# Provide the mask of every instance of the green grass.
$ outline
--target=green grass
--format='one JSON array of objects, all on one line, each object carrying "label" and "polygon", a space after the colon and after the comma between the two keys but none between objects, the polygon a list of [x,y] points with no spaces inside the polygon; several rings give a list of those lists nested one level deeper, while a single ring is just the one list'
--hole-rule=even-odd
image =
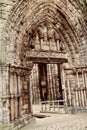
[{"label": "green grass", "polygon": [[0,124],[0,130],[10,130],[11,129],[12,130],[12,124]]}]

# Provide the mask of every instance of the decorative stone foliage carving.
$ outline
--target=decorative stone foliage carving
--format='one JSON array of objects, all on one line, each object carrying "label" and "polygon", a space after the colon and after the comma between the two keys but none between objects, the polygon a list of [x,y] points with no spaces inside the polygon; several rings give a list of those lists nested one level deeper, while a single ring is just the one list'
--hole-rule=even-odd
[{"label": "decorative stone foliage carving", "polygon": [[14,66],[10,66],[9,71],[11,73],[17,73],[15,74],[19,75],[23,76],[21,75],[26,76],[28,75],[29,76],[33,66],[32,62],[29,63],[30,67],[28,65],[27,69],[26,67],[20,67]]}]

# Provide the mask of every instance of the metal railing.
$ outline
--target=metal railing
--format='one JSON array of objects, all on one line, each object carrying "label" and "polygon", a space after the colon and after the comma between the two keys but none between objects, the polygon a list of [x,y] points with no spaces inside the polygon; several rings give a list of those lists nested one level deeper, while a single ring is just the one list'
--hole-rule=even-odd
[{"label": "metal railing", "polygon": [[67,108],[66,101],[67,100],[53,100],[51,101],[41,101],[41,112],[53,112],[56,113],[54,112],[59,113],[66,113]]}]

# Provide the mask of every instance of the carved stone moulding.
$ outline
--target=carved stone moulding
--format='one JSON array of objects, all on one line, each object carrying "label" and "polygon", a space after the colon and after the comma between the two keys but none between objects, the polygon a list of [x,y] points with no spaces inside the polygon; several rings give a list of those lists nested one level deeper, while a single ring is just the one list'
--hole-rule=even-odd
[{"label": "carved stone moulding", "polygon": [[25,75],[30,75],[30,70],[31,72],[32,66],[31,68],[27,67],[23,67],[13,66],[9,66],[9,73],[16,73],[18,75],[22,75],[20,76]]},{"label": "carved stone moulding", "polygon": [[62,64],[63,63],[67,63],[69,61],[65,58],[45,58],[37,57],[39,58],[33,57],[34,58],[30,57],[26,59],[29,60],[30,60],[34,63],[58,63]]},{"label": "carved stone moulding", "polygon": [[83,67],[82,65],[82,67],[78,67],[77,69],[77,67],[73,69],[74,68],[69,68],[64,70],[68,73],[66,74],[70,74],[70,71],[72,71],[72,74],[75,75],[78,73],[79,74],[85,73],[86,72],[87,74],[87,66]]},{"label": "carved stone moulding", "polygon": [[63,53],[59,52],[60,53],[56,52],[51,52],[51,53],[48,51],[27,51],[26,56],[26,58],[33,57],[31,58],[36,57],[36,58],[39,57],[44,58],[42,57],[46,58],[50,58],[48,57],[53,58],[61,58],[59,57],[64,58],[66,58],[66,53],[64,51]]}]

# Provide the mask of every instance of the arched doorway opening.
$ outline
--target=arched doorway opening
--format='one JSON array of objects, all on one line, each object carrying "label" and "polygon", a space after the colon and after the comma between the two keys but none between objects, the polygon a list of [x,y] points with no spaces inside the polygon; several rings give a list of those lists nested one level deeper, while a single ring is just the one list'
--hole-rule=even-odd
[{"label": "arched doorway opening", "polygon": [[62,87],[62,78],[61,80],[62,76],[62,64],[53,63],[49,64],[45,63],[38,63],[40,64],[36,63],[38,64],[34,64],[30,77],[30,85],[32,92],[32,104],[37,104],[41,102],[41,101],[45,101],[50,100],[48,101],[54,100],[58,100],[58,97],[59,93],[63,94],[64,92],[63,88]]},{"label": "arched doorway opening", "polygon": [[58,96],[59,91],[62,95],[63,93],[61,79],[61,74],[62,70],[61,66],[63,63],[67,63],[68,61],[66,49],[67,47],[64,43],[61,35],[55,28],[51,23],[44,21],[44,23],[42,23],[35,29],[37,30],[32,30],[30,34],[29,32],[29,36],[28,45],[26,51],[26,62],[30,62],[29,61],[33,62],[34,66],[34,68],[32,71],[31,77],[30,79],[30,83],[32,90],[33,99],[33,103],[46,100],[55,100],[59,97]]},{"label": "arched doorway opening", "polygon": [[[45,66],[39,69],[50,68],[52,64],[61,64],[67,62],[67,58],[68,59],[68,63],[65,68],[70,68],[78,66],[80,61],[79,56],[79,51],[78,53],[79,48],[81,42],[84,43],[84,34],[79,32],[80,34],[79,36],[78,33],[78,29],[84,30],[82,28],[81,22],[75,17],[77,16],[81,19],[79,11],[75,8],[74,7],[75,11],[71,10],[71,6],[73,10],[73,6],[72,3],[67,4],[62,1],[58,0],[59,1],[52,1],[46,2],[48,1],[43,0],[40,2],[35,2],[35,4],[32,0],[30,1],[23,1],[19,2],[18,0],[17,8],[14,7],[10,16],[6,24],[6,35],[3,36],[3,40],[4,42],[3,47],[6,46],[6,49],[4,49],[3,53],[2,53],[4,61],[7,65],[6,72],[7,77],[3,78],[3,81],[5,85],[4,90],[5,88],[5,95],[2,96],[2,104],[1,106],[7,107],[7,109],[10,113],[8,117],[10,117],[10,120],[14,122],[17,119],[24,118],[29,119],[29,113],[32,117],[31,104],[30,99],[31,101],[31,99],[29,87],[29,76],[31,72],[33,66],[32,63],[36,64],[36,63],[40,64],[44,63],[46,65],[42,65],[40,66]],[[46,84],[43,80],[46,80],[41,78],[41,82],[42,90]],[[53,79],[51,74],[50,80],[52,77],[51,83],[54,87],[54,81],[55,83],[54,77]],[[40,96],[42,101],[43,99],[44,92],[41,92]],[[50,84],[49,79],[48,77],[47,80],[48,85]],[[48,72],[45,76],[46,78],[49,73]],[[70,4],[69,8],[66,6]],[[16,13],[18,15],[15,15],[15,11]],[[8,64],[9,64],[11,65],[9,67]],[[21,9],[23,9],[22,11],[21,13]],[[5,74],[4,69],[3,72]],[[41,73],[44,75],[43,73],[44,71]],[[51,93],[49,92],[47,91],[47,93]],[[47,68],[46,66],[47,63]]]}]

